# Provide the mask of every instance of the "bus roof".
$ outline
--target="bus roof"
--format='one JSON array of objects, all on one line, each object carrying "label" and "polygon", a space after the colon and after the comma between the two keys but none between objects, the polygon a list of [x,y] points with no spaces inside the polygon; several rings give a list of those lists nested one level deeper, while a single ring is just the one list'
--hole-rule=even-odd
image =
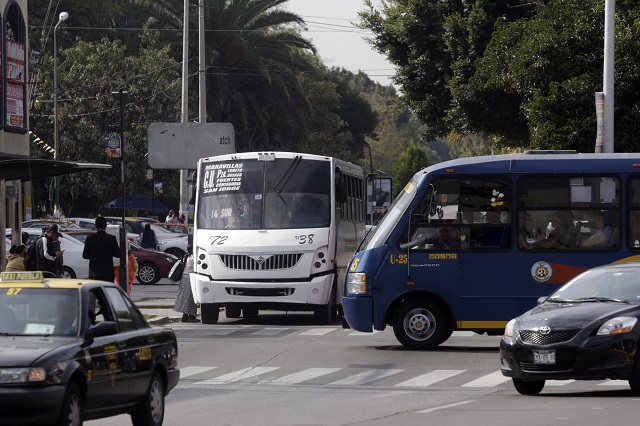
[{"label": "bus roof", "polygon": [[640,153],[577,153],[573,151],[529,151],[524,153],[495,155],[460,158],[435,164],[421,170],[418,174],[432,173],[441,174],[462,174],[475,173],[485,174],[500,173],[574,173],[578,172],[587,173],[627,173],[640,171]]}]

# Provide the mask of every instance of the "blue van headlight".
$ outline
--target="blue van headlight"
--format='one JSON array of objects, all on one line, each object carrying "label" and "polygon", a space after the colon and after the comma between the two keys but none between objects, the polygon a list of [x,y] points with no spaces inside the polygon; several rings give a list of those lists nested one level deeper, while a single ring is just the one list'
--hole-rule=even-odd
[{"label": "blue van headlight", "polygon": [[366,293],[366,273],[360,272],[353,272],[347,274],[346,289],[346,293],[349,294],[354,294],[354,295]]}]

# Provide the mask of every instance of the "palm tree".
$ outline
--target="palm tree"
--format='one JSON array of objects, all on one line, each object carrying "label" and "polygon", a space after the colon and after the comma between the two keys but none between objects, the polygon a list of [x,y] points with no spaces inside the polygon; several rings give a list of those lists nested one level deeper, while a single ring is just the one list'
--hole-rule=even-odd
[{"label": "palm tree", "polygon": [[[290,103],[299,106],[304,100],[299,77],[301,73],[316,72],[316,68],[308,52],[316,53],[313,44],[301,36],[298,27],[305,24],[302,17],[280,8],[288,0],[204,0],[205,22],[207,109],[207,121],[227,121],[233,123],[236,130],[236,147],[239,151],[254,148],[270,148],[274,144],[270,121],[291,109]],[[184,4],[182,0],[127,0],[141,13],[146,13],[149,28],[182,29]],[[162,36],[164,41],[172,44],[176,54],[182,55],[182,31],[164,32]],[[198,60],[193,55],[190,64],[191,76],[197,75]],[[197,22],[198,6],[192,5],[190,22]],[[191,41],[197,42],[197,37],[189,37]]]}]

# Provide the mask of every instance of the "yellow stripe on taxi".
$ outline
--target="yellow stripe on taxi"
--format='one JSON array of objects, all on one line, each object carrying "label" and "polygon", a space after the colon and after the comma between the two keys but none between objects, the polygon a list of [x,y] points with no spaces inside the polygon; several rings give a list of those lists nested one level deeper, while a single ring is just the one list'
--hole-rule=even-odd
[{"label": "yellow stripe on taxi", "polygon": [[7,287],[11,287],[40,288],[44,287],[67,288],[71,288],[76,289],[90,283],[97,282],[97,280],[87,279],[73,279],[51,278],[45,277],[43,271],[26,271],[24,272],[4,272],[0,273],[0,288]]}]

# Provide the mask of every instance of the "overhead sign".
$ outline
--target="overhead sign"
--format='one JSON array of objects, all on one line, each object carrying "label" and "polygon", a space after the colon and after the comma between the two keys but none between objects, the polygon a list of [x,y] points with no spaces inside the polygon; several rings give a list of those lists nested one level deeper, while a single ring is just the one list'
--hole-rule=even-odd
[{"label": "overhead sign", "polygon": [[231,123],[152,123],[148,129],[148,160],[149,166],[155,169],[196,169],[197,161],[201,158],[235,153],[235,132]]}]

